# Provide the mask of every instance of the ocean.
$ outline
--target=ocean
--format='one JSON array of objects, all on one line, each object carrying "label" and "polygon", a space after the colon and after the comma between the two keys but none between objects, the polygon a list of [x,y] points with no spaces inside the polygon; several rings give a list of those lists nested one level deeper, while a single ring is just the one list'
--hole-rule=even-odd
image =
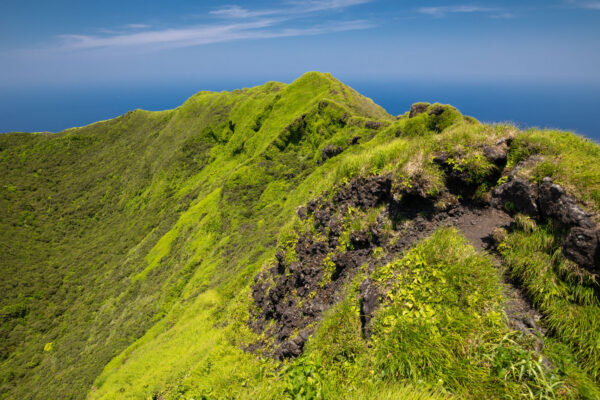
[{"label": "ocean", "polygon": [[[415,102],[422,101],[446,103],[455,106],[464,114],[472,116],[483,122],[497,122],[510,121],[522,128],[533,127],[562,129],[575,132],[600,142],[600,85],[552,83],[460,82],[391,81],[384,82],[351,80],[345,82],[386,109],[389,113],[396,115],[404,113]],[[115,117],[133,109],[161,110],[177,107],[198,90],[229,90],[261,84],[257,81],[240,82],[180,83],[172,85],[159,84],[155,85],[86,86],[74,87],[0,89],[0,132],[21,131],[57,131]]]}]

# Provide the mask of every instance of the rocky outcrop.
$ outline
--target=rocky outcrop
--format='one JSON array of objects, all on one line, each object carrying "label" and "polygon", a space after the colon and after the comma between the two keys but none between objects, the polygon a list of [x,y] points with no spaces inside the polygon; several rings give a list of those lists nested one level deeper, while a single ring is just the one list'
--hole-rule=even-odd
[{"label": "rocky outcrop", "polygon": [[[470,223],[474,219],[481,220],[486,205],[458,204],[442,210],[434,207],[431,199],[416,195],[405,194],[396,199],[391,195],[392,179],[389,175],[355,177],[333,194],[326,193],[322,197],[310,201],[303,207],[298,207],[297,216],[311,226],[303,233],[299,234],[293,246],[293,259],[280,250],[276,255],[274,265],[264,270],[256,277],[252,292],[255,308],[249,325],[257,332],[264,333],[266,339],[252,350],[262,349],[263,353],[278,359],[294,357],[301,353],[305,342],[324,312],[340,300],[343,292],[342,288],[360,271],[372,272],[376,268],[393,261],[416,242],[432,233],[437,227],[451,225],[474,232],[483,227],[473,227]],[[367,278],[359,285],[360,315],[363,335],[368,340],[371,335],[370,325],[378,307],[382,289]],[[359,228],[352,229],[350,225],[353,207],[367,211],[380,205],[384,205],[377,217]],[[505,224],[505,219],[493,217],[487,225],[497,223]],[[379,248],[382,256],[374,257],[374,248]],[[486,232],[493,230],[491,225],[485,227]],[[476,214],[472,211],[481,208]]]},{"label": "rocky outcrop", "polygon": [[323,148],[321,157],[321,161],[323,162],[343,152],[343,148],[342,147],[338,145],[328,144]]},{"label": "rocky outcrop", "polygon": [[391,197],[390,193],[392,182],[391,177],[386,175],[371,177],[360,177],[353,179],[345,189],[337,192],[332,200],[337,204],[357,206],[363,209],[371,208],[376,206],[385,201],[388,201]]},{"label": "rocky outcrop", "polygon": [[553,183],[551,178],[545,177],[539,187],[539,207],[542,217],[552,219],[567,228],[577,227],[584,228],[593,228],[594,224],[589,215],[584,212],[577,204],[575,199],[567,194],[560,185]]},{"label": "rocky outcrop", "polygon": [[[432,106],[428,113],[430,115],[438,116],[442,114],[445,110],[445,109],[443,106],[439,105],[436,105]],[[411,109],[412,111],[412,108]]]},{"label": "rocky outcrop", "polygon": [[563,245],[563,252],[565,256],[591,272],[596,273],[600,272],[600,230],[577,227],[572,228],[567,236]]},{"label": "rocky outcrop", "polygon": [[576,199],[566,193],[564,189],[547,176],[537,186],[522,179],[514,178],[492,190],[491,204],[497,207],[506,209],[512,212],[523,213],[539,219],[551,219],[568,231],[562,249],[563,255],[591,273],[600,273],[600,233],[590,215],[583,210],[577,203]]},{"label": "rocky outcrop", "polygon": [[[418,201],[407,195],[398,203],[390,193],[392,180],[388,175],[355,178],[343,186],[333,195],[325,194],[320,198],[310,201],[303,207],[298,207],[297,214],[300,219],[313,225],[308,232],[299,235],[293,247],[294,259],[290,260],[283,251],[277,251],[274,264],[257,275],[252,290],[255,309],[249,324],[257,332],[263,332],[267,339],[248,350],[262,349],[266,355],[279,359],[295,357],[301,353],[305,342],[324,312],[340,300],[342,288],[364,265],[370,270],[391,261],[419,239],[428,235],[445,220],[456,213],[440,212],[434,215],[432,209],[423,206],[429,204],[424,198]],[[375,284],[367,280],[361,286],[361,319],[363,332],[366,338],[370,337],[369,323],[379,303],[379,293]],[[386,205],[375,220],[362,229],[350,229],[344,223],[350,207],[368,210],[382,204]],[[414,223],[403,229],[401,236],[396,238],[392,243],[384,226],[393,226],[392,220],[414,217]],[[380,259],[373,257],[373,248],[382,247],[387,256]],[[343,234],[347,234],[347,243],[341,246],[340,242]]]},{"label": "rocky outcrop", "polygon": [[[383,219],[365,229],[350,231],[348,247],[341,249],[339,245],[344,228],[343,223],[348,207],[368,209],[390,199],[390,191],[391,183],[389,177],[376,177],[356,178],[339,190],[333,197],[333,201],[322,198],[310,201],[305,207],[300,207],[296,212],[303,221],[309,218],[314,227],[314,232],[309,232],[299,235],[293,249],[295,260],[290,262],[282,251],[277,252],[275,265],[256,276],[252,294],[256,309],[255,315],[249,324],[258,332],[263,332],[274,340],[267,354],[278,359],[295,357],[301,353],[304,343],[314,328],[314,323],[320,319],[322,313],[338,301],[343,286],[364,264],[373,263],[372,249],[383,243],[382,230],[376,226],[385,222]],[[257,347],[269,347],[264,342]],[[371,308],[375,307],[371,300]]]},{"label": "rocky outcrop", "polygon": [[[256,276],[252,292],[255,307],[249,324],[257,332],[264,333],[264,340],[250,350],[262,349],[262,353],[280,360],[301,355],[305,343],[325,311],[341,300],[342,288],[360,271],[372,272],[376,268],[394,260],[418,240],[428,235],[441,225],[452,225],[460,228],[471,241],[482,247],[497,226],[507,227],[513,219],[502,210],[527,214],[539,219],[552,219],[569,231],[562,249],[565,256],[593,273],[599,272],[600,258],[600,232],[595,226],[591,218],[564,189],[547,177],[538,186],[512,174],[508,181],[492,190],[490,202],[493,207],[482,201],[474,202],[463,196],[462,203],[449,205],[445,210],[436,208],[431,198],[417,190],[397,196],[392,195],[393,179],[391,175],[367,176],[356,177],[333,193],[327,193],[297,209],[297,215],[306,225],[306,230],[298,235],[292,250],[281,250],[276,254],[275,263]],[[367,278],[359,287],[360,315],[363,335],[368,340],[371,335],[371,321],[375,314],[384,290]],[[481,148],[485,157],[497,167],[494,173],[502,170],[506,162],[508,146],[506,140]],[[434,160],[445,171],[448,192],[452,193],[451,185],[461,180],[458,169],[452,168],[449,154],[439,153]],[[369,210],[384,204],[378,215],[365,226],[363,220],[358,228],[351,229],[353,209]],[[383,256],[374,257],[375,248]]]},{"label": "rocky outcrop", "polygon": [[483,154],[493,166],[485,172],[483,177],[479,174],[476,175],[468,169],[457,165],[457,159],[462,159],[462,154],[450,154],[446,152],[439,152],[433,158],[433,162],[440,166],[446,175],[446,184],[447,188],[452,194],[459,195],[464,198],[472,199],[480,185],[488,185],[487,187],[494,185],[498,180],[506,164],[508,150],[507,139],[502,139],[494,145],[489,145],[483,146],[482,150]]},{"label": "rocky outcrop", "polygon": [[501,166],[503,169],[507,162],[507,158],[508,150],[507,140],[501,140],[493,146],[489,145],[488,146],[484,146],[483,151],[485,157],[496,166]]},{"label": "rocky outcrop", "polygon": [[360,284],[360,302],[361,312],[360,316],[363,329],[363,334],[366,339],[369,339],[371,335],[370,325],[370,321],[379,305],[380,297],[379,289],[371,280],[367,278]]},{"label": "rocky outcrop", "polygon": [[412,118],[427,111],[427,110],[430,105],[429,103],[416,103],[411,106],[409,114],[409,118]]},{"label": "rocky outcrop", "polygon": [[516,178],[493,189],[490,204],[499,208],[503,208],[509,211],[513,211],[530,215],[537,215],[538,211],[537,200],[537,191],[535,187],[524,180]]}]

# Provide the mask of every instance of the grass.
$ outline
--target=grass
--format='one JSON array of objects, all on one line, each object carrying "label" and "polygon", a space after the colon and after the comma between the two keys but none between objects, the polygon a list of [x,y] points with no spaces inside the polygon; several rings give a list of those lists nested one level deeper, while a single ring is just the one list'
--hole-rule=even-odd
[{"label": "grass", "polygon": [[572,133],[566,132],[546,130],[528,130],[516,136],[509,155],[509,165],[514,165],[532,155],[542,156],[544,160],[524,170],[522,175],[534,181],[540,181],[544,176],[549,176],[566,188],[568,192],[582,201],[588,208],[597,212],[600,208],[600,167],[596,161],[600,155],[600,147],[592,141],[586,139]]},{"label": "grass", "polygon": [[512,275],[520,281],[534,304],[544,315],[544,323],[560,341],[570,346],[580,365],[596,382],[600,377],[600,350],[598,346],[600,339],[600,326],[598,326],[600,313],[600,304],[597,297],[597,285],[595,277],[581,271],[563,256],[560,250],[561,242],[560,232],[551,225],[534,226],[527,224],[509,235],[501,245],[500,250],[507,263]]},{"label": "grass", "polygon": [[[217,93],[199,92],[177,109],[161,112],[133,111],[118,118],[50,135],[0,134],[0,290],[0,398],[142,399],[299,398],[395,398],[420,399],[538,397],[591,398],[597,397],[597,300],[594,283],[578,275],[555,253],[560,243],[554,232],[522,218],[520,230],[508,234],[503,250],[514,274],[525,282],[554,335],[545,341],[544,354],[555,364],[553,369],[542,366],[527,340],[509,333],[501,308],[500,278],[488,258],[476,253],[456,231],[442,229],[397,260],[374,272],[387,289],[383,307],[373,322],[375,335],[370,345],[361,335],[357,280],[348,286],[344,300],[327,312],[301,358],[283,365],[242,350],[257,338],[246,326],[251,305],[250,286],[257,271],[272,262],[276,247],[287,247],[292,258],[294,241],[301,229],[309,229],[294,217],[297,207],[324,193],[329,194],[357,175],[389,174],[396,198],[415,191],[436,201],[439,206],[458,200],[445,193],[447,174],[432,159],[443,151],[453,160],[453,166],[480,187],[496,172],[482,156],[483,147],[514,136],[509,155],[510,166],[534,153],[546,157],[544,162],[522,172],[531,180],[550,174],[592,209],[598,209],[598,147],[572,134],[533,130],[519,133],[512,125],[483,125],[446,105],[441,112],[397,119],[328,74],[309,73],[289,85],[271,82],[256,88]],[[350,217],[346,231],[372,224],[378,210],[366,210]],[[341,146],[343,153],[322,162],[322,149],[328,145]]]}]

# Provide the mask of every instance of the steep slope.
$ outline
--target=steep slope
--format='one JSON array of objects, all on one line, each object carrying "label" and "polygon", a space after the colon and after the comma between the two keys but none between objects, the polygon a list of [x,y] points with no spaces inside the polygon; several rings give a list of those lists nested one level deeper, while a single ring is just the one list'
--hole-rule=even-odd
[{"label": "steep slope", "polygon": [[[246,235],[257,230],[258,214],[249,224],[247,215],[263,208],[262,214],[278,213],[280,205],[268,198],[267,184],[280,190],[316,166],[318,148],[325,139],[343,140],[349,129],[328,132],[331,119],[349,120],[375,117],[391,119],[383,110],[327,75],[309,73],[290,85],[275,83],[231,93],[198,93],[176,110],[154,113],[136,110],[116,119],[51,135],[12,134],[0,136],[2,173],[2,270],[2,394],[15,398],[82,398],[102,366],[164,315],[178,297],[183,286],[198,267],[199,257],[189,247],[208,248],[224,260],[218,268],[228,273],[215,274],[210,281],[228,277],[247,254],[237,245]],[[197,242],[194,233],[187,232],[186,217],[197,227],[208,226],[213,230],[213,242]],[[264,246],[275,239],[276,224],[269,220],[269,232],[259,234],[256,241]],[[367,132],[358,126],[357,134]]]},{"label": "steep slope", "polygon": [[221,93],[200,92],[176,110],[154,113],[137,110],[116,119],[51,135],[10,134],[0,138],[2,253],[2,326],[1,395],[6,398],[174,399],[253,398],[598,398],[600,311],[597,294],[600,193],[600,147],[569,133],[530,130],[522,133],[510,125],[486,126],[446,105],[418,103],[397,119],[327,74],[309,73],[289,85],[271,82],[257,88]]}]

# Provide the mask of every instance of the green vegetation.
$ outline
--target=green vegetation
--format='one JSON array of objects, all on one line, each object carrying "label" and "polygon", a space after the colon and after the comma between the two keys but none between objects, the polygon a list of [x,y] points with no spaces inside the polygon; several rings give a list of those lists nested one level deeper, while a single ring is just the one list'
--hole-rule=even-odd
[{"label": "green vegetation", "polygon": [[562,341],[569,345],[583,369],[587,370],[594,380],[598,380],[600,373],[600,328],[599,324],[600,306],[597,296],[597,286],[595,276],[583,272],[569,261],[565,259],[560,250],[559,232],[551,225],[539,227],[525,219],[529,224],[520,223],[520,229],[510,234],[500,246],[501,252],[506,259],[512,275],[521,281],[528,294],[534,303],[546,316],[546,325]]},{"label": "green vegetation", "polygon": [[[484,125],[446,105],[426,105],[423,114],[396,118],[329,75],[310,72],[289,85],[272,81],[260,87],[219,93],[199,92],[175,110],[159,112],[133,111],[114,119],[50,135],[0,134],[0,332],[0,399],[159,399],[287,398],[306,399],[599,398],[600,366],[598,284],[560,254],[564,232],[552,225],[517,216],[517,228],[503,234],[499,251],[509,273],[520,282],[544,317],[543,348],[536,348],[536,338],[508,329],[503,278],[489,255],[477,252],[456,229],[441,228],[403,254],[391,255],[379,246],[370,259],[387,261],[373,269],[362,268],[340,294],[341,301],[325,312],[300,357],[280,363],[246,348],[264,337],[248,328],[253,302],[251,292],[254,275],[274,264],[276,250],[281,250],[288,262],[296,261],[295,244],[301,232],[314,232],[314,220],[295,217],[297,208],[320,196],[330,199],[341,186],[358,176],[386,175],[391,179],[394,199],[416,195],[427,197],[440,211],[462,199],[446,190],[452,173],[474,188],[474,198],[484,200],[502,171],[485,157],[485,148],[509,137],[508,168],[534,154],[542,158],[521,168],[518,175],[534,182],[550,175],[590,210],[600,210],[600,147],[571,133],[533,130],[522,132],[510,125]],[[361,324],[360,282],[368,276],[382,289],[381,306],[371,322],[373,337],[365,339]],[[351,248],[350,233],[374,225],[381,209],[360,210],[348,206],[336,252]],[[326,286],[335,269],[332,253],[323,262]],[[324,147],[338,145],[343,153],[323,160]],[[443,153],[445,165],[434,159]]]},{"label": "green vegetation", "polygon": [[566,132],[543,130],[528,130],[516,136],[509,155],[509,166],[514,165],[532,155],[537,155],[542,159],[523,169],[520,175],[539,182],[543,177],[549,176],[553,178],[592,210],[600,211],[600,165],[597,160],[600,155],[600,147],[594,142]]}]

